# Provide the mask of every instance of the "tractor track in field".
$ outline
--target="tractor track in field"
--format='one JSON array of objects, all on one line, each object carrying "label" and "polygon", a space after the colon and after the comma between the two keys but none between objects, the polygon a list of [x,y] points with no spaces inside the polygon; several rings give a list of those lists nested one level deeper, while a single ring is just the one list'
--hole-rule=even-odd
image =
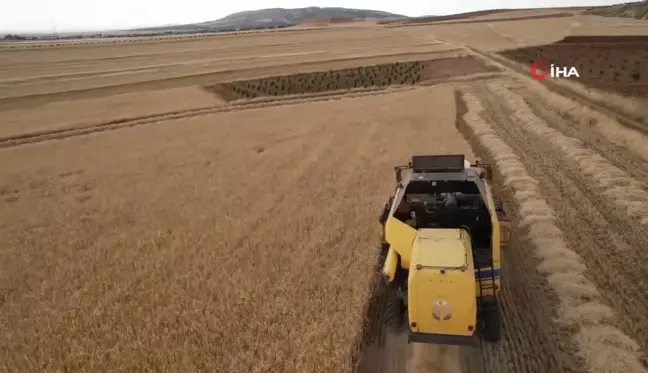
[{"label": "tractor track in field", "polygon": [[[502,288],[500,309],[503,317],[503,340],[497,344],[481,343],[479,347],[479,364],[486,373],[509,372],[530,372],[534,373],[555,372],[583,372],[578,361],[573,360],[575,347],[563,342],[568,340],[568,332],[553,322],[558,301],[551,291],[543,274],[537,270],[539,260],[531,249],[531,244],[526,238],[525,231],[514,222],[522,221],[519,213],[513,208],[514,202],[510,192],[503,184],[504,177],[495,168],[494,192],[504,203],[506,212],[512,222],[511,241],[508,248],[502,252]],[[457,93],[456,99],[458,108],[456,121],[458,129],[466,138],[477,155],[484,161],[494,164],[493,160],[489,158],[487,150],[482,146],[464,118],[468,110],[461,94]]]},{"label": "tractor track in field", "polygon": [[142,116],[126,118],[120,118],[92,124],[84,124],[60,129],[28,133],[4,137],[0,138],[0,148],[6,148],[52,140],[58,140],[95,133],[166,121],[220,113],[303,103],[386,94],[413,89],[417,87],[408,86],[388,89],[372,88],[351,92],[329,92],[322,94],[303,95],[298,97],[270,98],[264,98],[260,100],[236,102],[226,106],[220,105],[178,111],[159,113]]},{"label": "tractor track in field", "polygon": [[423,344],[408,344],[408,338],[406,329],[398,332],[389,331],[383,326],[383,322],[387,304],[387,287],[382,277],[381,271],[387,252],[382,247],[375,267],[376,279],[371,288],[372,297],[365,311],[366,316],[361,337],[358,346],[357,360],[352,363],[355,373],[486,373],[483,367],[478,364],[477,350],[470,347],[433,345]]},{"label": "tractor track in field", "polygon": [[[564,119],[550,108],[541,104],[522,89],[506,81],[476,83],[466,90],[477,96],[486,109],[485,119],[490,123],[496,134],[511,147],[532,177],[538,181],[543,198],[554,211],[557,226],[563,233],[571,249],[580,256],[587,269],[585,276],[596,286],[604,303],[612,307],[616,314],[610,322],[621,331],[616,334],[617,339],[629,337],[633,340],[616,341],[617,345],[622,345],[626,358],[618,359],[616,368],[610,358],[604,355],[610,351],[598,351],[603,360],[608,359],[611,371],[645,372],[648,346],[645,336],[648,331],[648,317],[644,311],[648,305],[648,272],[645,267],[648,254],[643,248],[648,244],[645,222],[640,219],[648,204],[643,183],[646,179],[646,167],[636,157],[613,146],[610,142],[591,133],[578,131],[579,124]],[[581,313],[581,323],[595,322],[604,316],[600,311],[593,309]],[[615,345],[609,339],[602,344]]]},{"label": "tractor track in field", "polygon": [[92,87],[81,87],[74,89],[66,86],[57,91],[56,90],[47,92],[18,94],[14,96],[0,96],[0,109],[19,108],[32,108],[51,102],[103,97],[123,93],[193,86],[208,85],[231,81],[257,79],[264,77],[300,73],[310,73],[330,69],[344,69],[350,66],[359,66],[370,64],[392,63],[394,59],[411,61],[420,60],[433,60],[458,57],[465,52],[458,48],[441,50],[417,52],[398,53],[376,56],[343,57],[328,60],[324,66],[321,61],[313,61],[287,65],[283,64],[267,66],[260,71],[261,63],[257,66],[249,66],[236,70],[215,71],[169,77],[152,77],[148,80]]},{"label": "tractor track in field", "polygon": [[[638,219],[628,216],[623,208],[615,204],[616,200],[605,195],[606,189],[596,186],[597,182],[583,172],[577,163],[555,150],[556,136],[539,139],[527,131],[519,119],[507,120],[500,111],[499,122],[502,134],[506,134],[518,144],[527,144],[521,152],[537,175],[546,174],[545,181],[541,181],[544,190],[557,213],[563,229],[582,257],[590,271],[590,275],[610,305],[622,315],[620,325],[624,332],[640,344],[644,354],[648,356],[648,342],[644,337],[648,332],[648,314],[637,311],[648,309],[648,270],[644,265],[648,260],[648,254],[644,249],[648,244],[648,232]],[[498,96],[487,95],[491,101],[499,99],[501,109],[512,111],[510,107],[515,101],[506,99],[500,90]],[[641,193],[642,189],[634,189],[623,183],[622,175],[615,175],[618,185],[628,193]],[[606,164],[601,164],[600,177],[604,177]],[[636,200],[632,202],[642,204],[646,201]],[[498,105],[497,101],[491,104]]]},{"label": "tractor track in field", "polygon": [[255,99],[238,101],[225,105],[219,105],[176,111],[158,113],[134,117],[118,118],[102,122],[88,124],[84,123],[68,126],[64,128],[26,133],[8,136],[0,137],[0,149],[53,140],[58,140],[101,132],[172,120],[236,111],[264,108],[286,105],[369,96],[388,94],[415,89],[425,86],[475,81],[492,78],[495,74],[478,74],[476,75],[458,76],[452,79],[434,80],[423,82],[419,85],[411,86],[374,87],[340,91],[334,91],[310,94],[295,95],[280,97],[262,97]]},{"label": "tractor track in field", "polygon": [[521,84],[517,85],[513,84],[513,88],[521,95],[525,102],[531,109],[534,115],[541,119],[551,127],[561,132],[567,136],[577,139],[584,143],[587,147],[595,151],[607,159],[610,163],[616,167],[621,168],[633,178],[644,183],[648,183],[648,166],[645,159],[635,153],[628,151],[627,147],[616,144],[594,128],[592,124],[582,120],[579,121],[571,120],[553,110],[546,105],[537,103],[543,102],[540,96]]}]

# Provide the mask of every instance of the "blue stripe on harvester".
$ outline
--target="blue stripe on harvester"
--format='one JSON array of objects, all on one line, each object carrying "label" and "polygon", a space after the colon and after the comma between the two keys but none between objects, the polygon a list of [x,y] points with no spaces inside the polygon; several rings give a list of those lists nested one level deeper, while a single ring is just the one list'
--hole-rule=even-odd
[{"label": "blue stripe on harvester", "polygon": [[475,278],[479,280],[482,279],[487,279],[492,277],[496,278],[500,278],[501,276],[501,269],[497,268],[493,271],[489,270],[491,269],[485,270],[475,270]]}]

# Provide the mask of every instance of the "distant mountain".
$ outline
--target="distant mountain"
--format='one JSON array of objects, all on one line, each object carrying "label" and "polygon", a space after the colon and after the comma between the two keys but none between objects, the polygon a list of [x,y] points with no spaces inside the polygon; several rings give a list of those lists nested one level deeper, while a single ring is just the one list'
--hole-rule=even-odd
[{"label": "distant mountain", "polygon": [[403,20],[387,21],[380,21],[384,24],[395,23],[405,23],[409,24],[424,23],[428,23],[441,21],[456,20],[465,19],[497,13],[506,12],[514,9],[492,9],[490,10],[486,10],[476,11],[454,14],[449,15],[437,16],[432,15],[408,18]]},{"label": "distant mountain", "polygon": [[347,21],[360,19],[371,20],[381,20],[406,19],[406,16],[381,11],[331,7],[309,7],[293,9],[275,8],[240,12],[228,15],[222,19],[192,24],[156,27],[138,29],[133,31],[173,31],[206,30],[245,29],[270,28],[288,27],[315,20]]},{"label": "distant mountain", "polygon": [[618,17],[648,20],[648,1],[642,1],[638,2],[634,2],[607,6],[596,7],[588,9],[583,13],[588,14],[610,17]]}]

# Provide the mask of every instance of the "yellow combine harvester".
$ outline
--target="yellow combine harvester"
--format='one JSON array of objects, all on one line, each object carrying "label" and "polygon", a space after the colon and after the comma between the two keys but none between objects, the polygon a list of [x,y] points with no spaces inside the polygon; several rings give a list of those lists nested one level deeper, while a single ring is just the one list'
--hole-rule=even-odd
[{"label": "yellow combine harvester", "polygon": [[[387,251],[382,273],[388,284],[388,301],[385,323],[392,328],[400,329],[408,325],[410,342],[447,344],[473,344],[479,337],[495,343],[501,338],[501,318],[498,304],[501,271],[500,250],[507,245],[509,225],[500,206],[496,204],[489,185],[492,173],[490,166],[477,163],[472,165],[462,155],[416,155],[408,165],[395,167],[397,185],[395,193],[385,205],[380,221],[383,226],[383,248]],[[404,170],[410,173],[403,179]]]}]

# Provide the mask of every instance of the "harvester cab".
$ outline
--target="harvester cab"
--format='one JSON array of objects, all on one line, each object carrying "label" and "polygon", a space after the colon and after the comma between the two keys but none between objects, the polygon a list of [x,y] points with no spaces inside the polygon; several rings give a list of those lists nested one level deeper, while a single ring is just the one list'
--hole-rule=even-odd
[{"label": "harvester cab", "polygon": [[413,157],[407,165],[395,167],[396,187],[394,195],[389,198],[379,219],[383,229],[383,247],[387,250],[382,272],[388,284],[387,307],[385,323],[392,328],[409,330],[409,341],[423,343],[454,344],[472,344],[480,338],[493,342],[499,341],[501,334],[501,320],[498,301],[501,271],[500,250],[506,247],[509,234],[509,223],[500,204],[496,203],[489,184],[492,180],[492,170],[489,164],[470,164],[463,155],[422,155]]}]

